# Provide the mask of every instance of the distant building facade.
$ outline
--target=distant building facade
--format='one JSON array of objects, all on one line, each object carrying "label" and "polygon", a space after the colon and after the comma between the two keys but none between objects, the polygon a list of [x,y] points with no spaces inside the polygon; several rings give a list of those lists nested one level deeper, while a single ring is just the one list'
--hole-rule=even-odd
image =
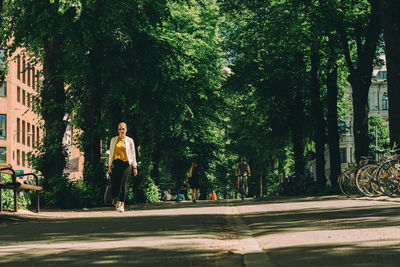
[{"label": "distant building facade", "polygon": [[4,163],[11,164],[16,170],[30,171],[31,169],[27,161],[27,154],[35,148],[43,133],[40,124],[41,122],[36,114],[32,110],[32,100],[36,92],[38,66],[30,66],[23,54],[21,49],[18,49],[12,58],[7,58],[4,50],[1,50],[1,64],[3,67],[8,60],[8,73],[0,90],[0,163]]},{"label": "distant building facade", "polygon": [[[28,153],[34,150],[43,135],[40,118],[32,111],[33,105],[33,98],[36,94],[37,81],[39,76],[38,74],[42,67],[41,65],[30,65],[28,56],[27,58],[22,49],[18,49],[11,57],[7,58],[5,50],[0,50],[0,64],[3,68],[8,62],[8,71],[3,84],[0,88],[0,164],[11,164],[14,169],[26,172],[31,172],[32,168],[29,164],[27,158]],[[72,135],[73,130],[69,128],[64,139],[69,156],[69,160],[74,159],[75,168],[68,172],[74,171],[76,176],[81,176],[83,163],[83,158],[78,150],[67,137]],[[76,164],[76,158],[78,158],[78,164]]]}]

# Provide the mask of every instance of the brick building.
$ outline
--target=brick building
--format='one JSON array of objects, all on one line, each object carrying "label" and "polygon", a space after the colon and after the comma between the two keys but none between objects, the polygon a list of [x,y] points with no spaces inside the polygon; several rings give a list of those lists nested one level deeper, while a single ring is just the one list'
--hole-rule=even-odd
[{"label": "brick building", "polygon": [[[11,164],[14,169],[31,173],[32,169],[27,160],[27,154],[34,149],[43,134],[39,117],[32,110],[32,97],[35,96],[38,76],[38,69],[40,72],[41,65],[30,65],[28,59],[24,54],[22,49],[18,49],[11,58],[6,58],[4,50],[0,50],[0,62],[1,66],[5,66],[4,62],[8,60],[8,72],[3,85],[0,89],[0,163],[4,163]],[[83,162],[83,158],[77,148],[72,145],[69,138],[72,136],[73,130],[69,127],[63,142],[67,145],[69,160],[73,162],[73,169],[65,170],[73,175],[69,176],[76,178],[81,177]]]}]

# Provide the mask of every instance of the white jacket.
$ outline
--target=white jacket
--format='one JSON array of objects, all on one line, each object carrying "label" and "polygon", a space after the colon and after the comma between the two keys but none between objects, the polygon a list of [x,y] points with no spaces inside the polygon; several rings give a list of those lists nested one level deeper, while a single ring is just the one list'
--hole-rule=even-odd
[{"label": "white jacket", "polygon": [[[135,168],[137,168],[136,155],[135,151],[135,147],[133,139],[127,136],[125,136],[125,144],[128,160],[130,165],[131,165]],[[110,144],[109,162],[109,166],[111,166],[113,161],[114,153],[115,146],[118,140],[118,136],[116,136],[111,139]]]}]

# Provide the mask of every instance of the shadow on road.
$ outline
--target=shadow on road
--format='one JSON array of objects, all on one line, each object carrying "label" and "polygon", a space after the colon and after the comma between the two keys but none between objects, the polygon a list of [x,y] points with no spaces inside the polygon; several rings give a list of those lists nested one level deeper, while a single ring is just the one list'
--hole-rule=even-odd
[{"label": "shadow on road", "polygon": [[[10,215],[5,225],[0,224],[0,264],[11,263],[15,266],[56,265],[81,266],[98,265],[119,266],[243,266],[243,255],[233,253],[226,244],[239,238],[237,229],[221,210],[235,209],[239,211],[242,219],[249,228],[254,238],[263,238],[266,244],[274,242],[273,236],[295,233],[344,230],[368,231],[373,228],[394,228],[398,226],[400,207],[397,203],[374,203],[367,201],[343,201],[335,197],[319,198],[304,198],[273,199],[260,201],[249,200],[215,201],[201,201],[196,204],[185,202],[157,206],[133,205],[135,211],[122,214],[113,211],[108,207],[83,212],[76,212],[79,216],[62,218],[33,216],[26,218]],[[396,237],[380,236],[355,242],[338,240],[328,244],[297,241],[291,244],[276,246],[270,245],[266,252],[270,256],[275,266],[376,266],[377,261],[386,266],[399,266],[391,264],[400,262],[400,229]],[[265,255],[262,253],[247,255],[256,257]]]},{"label": "shadow on road", "polygon": [[290,210],[244,213],[243,218],[247,224],[251,226],[254,236],[261,236],[283,232],[304,231],[314,231],[330,229],[332,230],[349,229],[377,228],[388,227],[395,227],[399,225],[400,215],[400,205],[387,205],[355,207],[331,208],[325,208],[321,207]]},{"label": "shadow on road", "polygon": [[270,257],[274,259],[273,264],[277,267],[298,266],[303,267],[316,267],[322,266],[326,267],[349,266],[375,267],[378,266],[399,266],[400,258],[400,245],[397,240],[396,244],[388,245],[381,249],[378,244],[372,242],[370,243],[357,243],[337,244],[327,245],[305,246],[286,247],[277,249],[267,250]]}]

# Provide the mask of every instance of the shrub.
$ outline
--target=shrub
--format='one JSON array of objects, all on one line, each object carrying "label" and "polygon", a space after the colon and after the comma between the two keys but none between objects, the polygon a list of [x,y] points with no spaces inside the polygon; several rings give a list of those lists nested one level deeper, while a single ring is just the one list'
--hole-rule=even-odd
[{"label": "shrub", "polygon": [[146,202],[150,203],[159,202],[161,197],[161,195],[159,191],[159,189],[155,184],[153,180],[149,177],[144,177],[140,182],[136,189],[135,187],[134,189],[135,197],[136,197],[135,202]]},{"label": "shrub", "polygon": [[[2,202],[3,208],[10,209],[14,209],[14,194],[13,190],[2,190],[1,195],[2,193]],[[31,200],[30,196],[34,194],[32,194],[27,192],[22,192],[18,193],[18,209],[25,209],[25,210],[29,207],[31,207]],[[7,174],[0,174],[1,175],[1,179],[6,181],[7,182],[11,182],[12,180],[11,175]]]}]

